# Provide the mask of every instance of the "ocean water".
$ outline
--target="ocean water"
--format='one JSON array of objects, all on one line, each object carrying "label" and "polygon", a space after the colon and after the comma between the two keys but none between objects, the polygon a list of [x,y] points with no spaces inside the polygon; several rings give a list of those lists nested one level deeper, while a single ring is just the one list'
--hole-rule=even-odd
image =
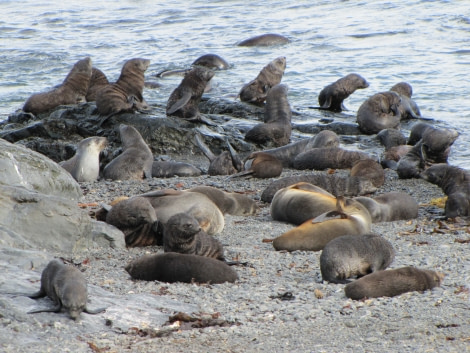
[{"label": "ocean water", "polygon": [[[157,81],[155,74],[163,70],[186,68],[199,56],[209,53],[219,54],[232,65],[229,70],[216,72],[213,96],[236,96],[243,84],[253,79],[268,62],[279,56],[287,57],[287,66],[282,82],[289,86],[289,100],[293,109],[301,110],[318,104],[317,97],[323,87],[354,71],[369,80],[369,88],[357,91],[345,101],[351,121],[355,121],[355,113],[364,100],[375,93],[387,90],[401,80],[413,85],[413,99],[417,102],[424,117],[435,119],[438,126],[456,128],[461,135],[453,146],[449,160],[451,164],[470,169],[470,83],[468,76],[470,69],[470,0],[436,1],[401,0],[395,1],[343,1],[335,0],[313,1],[213,1],[175,1],[159,2],[148,0],[116,1],[70,1],[0,0],[0,121],[21,107],[31,94],[49,89],[61,83],[75,62],[86,56],[113,81],[118,78],[123,62],[134,57],[143,57],[152,60],[146,75],[148,81]],[[286,45],[264,48],[236,46],[239,41],[263,33],[279,33],[292,40]],[[144,90],[144,96],[149,103],[164,104],[182,77],[170,77],[161,80],[162,88]]]}]

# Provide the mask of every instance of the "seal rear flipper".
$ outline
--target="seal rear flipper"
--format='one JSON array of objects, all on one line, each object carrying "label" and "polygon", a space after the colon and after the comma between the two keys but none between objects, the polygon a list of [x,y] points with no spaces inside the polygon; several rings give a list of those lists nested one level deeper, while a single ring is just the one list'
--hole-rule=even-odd
[{"label": "seal rear flipper", "polygon": [[239,177],[244,176],[250,176],[254,173],[253,172],[252,170],[247,170],[234,174],[233,174],[227,177],[225,180],[229,180],[230,179]]},{"label": "seal rear flipper", "polygon": [[189,92],[184,92],[183,96],[178,100],[167,110],[167,114],[172,114],[183,107],[190,101],[191,97],[191,93]]},{"label": "seal rear flipper", "polygon": [[232,163],[236,170],[240,172],[241,171],[243,170],[243,164],[237,153],[233,147],[231,145],[227,139],[227,146],[228,146],[232,161]]},{"label": "seal rear flipper", "polygon": [[329,283],[340,284],[347,284],[352,282],[351,280],[347,279],[340,279],[336,278],[333,278],[329,279],[323,279],[324,281],[328,281]]},{"label": "seal rear flipper", "polygon": [[28,314],[44,312],[54,312],[56,313],[61,311],[62,306],[60,303],[55,306],[50,308],[38,309],[32,310],[27,312]]},{"label": "seal rear flipper", "polygon": [[92,315],[100,313],[106,310],[108,308],[105,308],[105,307],[92,310],[93,309],[88,309],[87,307],[82,311],[88,314],[92,314]]},{"label": "seal rear flipper", "polygon": [[23,294],[26,296],[32,299],[36,299],[41,298],[46,296],[46,292],[45,291],[41,289],[40,291],[39,289],[39,291],[32,294]]},{"label": "seal rear flipper", "polygon": [[199,133],[194,134],[194,138],[198,147],[200,148],[203,153],[211,162],[216,159],[216,157],[212,152],[208,146],[203,142]]}]

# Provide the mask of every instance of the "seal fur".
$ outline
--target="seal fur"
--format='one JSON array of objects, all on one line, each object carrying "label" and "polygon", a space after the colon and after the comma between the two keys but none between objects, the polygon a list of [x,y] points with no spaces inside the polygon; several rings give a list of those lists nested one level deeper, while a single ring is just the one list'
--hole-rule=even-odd
[{"label": "seal fur", "polygon": [[418,212],[419,206],[416,200],[410,194],[399,192],[389,192],[373,198],[363,196],[353,198],[357,201],[364,205],[369,211],[373,223],[413,219],[418,217]]},{"label": "seal fur", "polygon": [[321,109],[329,110],[335,112],[340,112],[346,109],[343,104],[344,99],[348,98],[355,90],[359,89],[363,89],[369,87],[369,83],[361,76],[355,73],[351,73],[339,79],[333,83],[328,85],[322,89],[318,97],[319,104]]}]

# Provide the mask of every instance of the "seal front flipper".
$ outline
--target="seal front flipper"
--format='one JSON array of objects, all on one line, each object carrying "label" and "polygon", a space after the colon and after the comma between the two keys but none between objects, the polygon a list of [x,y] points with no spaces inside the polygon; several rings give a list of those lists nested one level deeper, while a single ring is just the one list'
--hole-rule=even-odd
[{"label": "seal front flipper", "polygon": [[168,109],[167,114],[169,115],[175,112],[183,107],[189,102],[191,98],[191,94],[189,91],[185,91],[180,99],[178,100]]},{"label": "seal front flipper", "polygon": [[94,310],[86,308],[84,310],[85,313],[92,314],[92,315],[100,313],[106,310],[108,308],[103,307],[103,308],[94,309]]},{"label": "seal front flipper", "polygon": [[331,107],[332,101],[332,96],[329,96],[323,103],[319,108],[320,109],[329,109]]},{"label": "seal front flipper", "polygon": [[59,313],[62,307],[61,303],[60,303],[55,306],[50,308],[38,309],[32,310],[27,312],[28,314],[44,312],[52,312]]},{"label": "seal front flipper", "polygon": [[28,297],[32,299],[36,299],[44,297],[47,295],[45,290],[42,289],[32,294],[24,294]]}]

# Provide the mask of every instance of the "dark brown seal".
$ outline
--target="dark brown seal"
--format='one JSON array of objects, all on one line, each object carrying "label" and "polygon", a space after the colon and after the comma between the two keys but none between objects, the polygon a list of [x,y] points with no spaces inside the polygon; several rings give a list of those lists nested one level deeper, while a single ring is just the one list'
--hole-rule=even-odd
[{"label": "dark brown seal", "polygon": [[281,84],[277,84],[270,89],[267,94],[264,119],[264,123],[258,124],[248,131],[245,136],[245,140],[260,144],[271,144],[276,147],[282,146],[288,144],[290,139],[292,129],[291,124],[292,112],[287,97],[288,88],[287,85]]},{"label": "dark brown seal", "polygon": [[354,164],[359,160],[366,159],[371,159],[370,155],[364,152],[346,150],[339,147],[333,147],[329,148],[319,148],[311,149],[305,152],[300,153],[294,160],[294,168],[301,170],[307,169],[322,170],[329,168],[336,169],[347,169],[352,168]]},{"label": "dark brown seal", "polygon": [[90,81],[88,89],[86,95],[86,101],[89,102],[96,101],[96,95],[98,91],[109,84],[109,82],[105,74],[100,70],[94,67],[93,67]]},{"label": "dark brown seal", "polygon": [[388,168],[393,170],[397,170],[398,161],[409,152],[410,152],[413,147],[414,146],[408,145],[399,145],[401,146],[396,146],[392,147],[383,153],[380,159],[380,162],[383,168]]},{"label": "dark brown seal", "polygon": [[389,150],[393,147],[403,145],[407,143],[407,139],[406,138],[400,130],[393,128],[386,128],[388,129],[381,130],[376,136],[379,141],[385,148],[385,150]]},{"label": "dark brown seal", "polygon": [[399,192],[389,192],[373,198],[363,196],[353,198],[357,201],[364,205],[369,211],[373,223],[382,222],[388,222],[392,221],[413,219],[418,217],[418,210],[419,206],[416,200],[410,194]]},{"label": "dark brown seal", "polygon": [[184,177],[198,176],[201,175],[201,170],[191,164],[182,162],[170,161],[153,161],[152,168],[152,177],[161,178],[170,178],[175,176]]},{"label": "dark brown seal", "polygon": [[395,256],[395,252],[391,243],[379,235],[370,234],[364,235],[345,235],[332,240],[326,245],[321,254],[320,259],[320,267],[323,281],[327,281],[333,283],[349,283],[349,278],[356,277],[361,277],[370,273],[386,269],[392,262]]},{"label": "dark brown seal", "polygon": [[267,33],[269,34],[264,34],[252,37],[248,39],[242,41],[238,43],[238,46],[245,46],[249,47],[258,46],[270,46],[284,44],[289,43],[290,41],[287,37],[277,34],[271,33]]},{"label": "dark brown seal", "polygon": [[221,57],[215,54],[206,54],[196,59],[192,64],[192,66],[203,66],[213,70],[224,70],[229,68],[229,66],[228,62]]},{"label": "dark brown seal", "polygon": [[274,156],[266,153],[260,152],[255,153],[257,154],[251,154],[247,159],[245,163],[245,170],[236,174],[231,175],[230,178],[238,177],[242,176],[246,176],[258,178],[271,178],[279,176],[282,172],[283,168],[282,163]]},{"label": "dark brown seal", "polygon": [[357,122],[361,131],[366,134],[375,134],[384,129],[391,128],[398,128],[400,124],[401,114],[399,109],[400,101],[400,97],[398,93],[389,91],[375,94],[362,103],[357,112]]},{"label": "dark brown seal", "polygon": [[407,141],[407,144],[413,146],[417,144],[422,138],[425,131],[431,128],[435,128],[430,124],[422,122],[418,122],[413,125],[411,129],[410,134]]},{"label": "dark brown seal", "polygon": [[75,155],[71,158],[58,164],[70,173],[77,182],[90,182],[98,179],[100,170],[99,159],[100,152],[107,146],[107,138],[95,136],[93,137],[89,137],[84,139],[78,143]]},{"label": "dark brown seal", "polygon": [[198,106],[207,83],[211,80],[214,75],[214,72],[204,67],[196,66],[186,73],[183,79],[177,88],[171,93],[166,106],[166,114],[169,116],[175,116],[189,121],[206,123],[209,122],[202,117],[199,111]]},{"label": "dark brown seal", "polygon": [[351,169],[350,174],[352,176],[363,177],[371,180],[373,185],[378,188],[384,184],[385,180],[385,173],[383,167],[376,161],[372,159],[361,159],[356,161],[355,161]]},{"label": "dark brown seal", "polygon": [[56,304],[53,308],[43,309],[38,309],[30,311],[28,313],[51,312],[60,312],[63,308],[71,318],[75,320],[79,318],[81,312],[92,314],[96,314],[105,310],[105,308],[91,310],[87,308],[88,294],[86,280],[83,274],[76,268],[72,266],[64,264],[57,260],[51,260],[41,274],[41,286],[39,291],[29,296],[30,298],[35,299],[47,296]]},{"label": "dark brown seal", "polygon": [[355,73],[351,73],[329,85],[323,88],[318,97],[319,104],[321,109],[329,110],[336,112],[340,112],[347,109],[343,106],[343,101],[352,94],[355,90],[359,89],[363,89],[369,87],[369,83],[361,76]]},{"label": "dark brown seal", "polygon": [[454,218],[460,216],[470,216],[470,172],[461,168],[443,163],[444,164],[436,164],[423,171],[420,176],[425,180],[440,187],[447,196],[448,197],[445,206],[445,215],[449,218]]},{"label": "dark brown seal", "polygon": [[286,67],[286,57],[278,57],[272,61],[262,69],[256,78],[243,86],[239,94],[240,99],[241,101],[260,105],[265,101],[269,90],[276,85],[280,83]]},{"label": "dark brown seal", "polygon": [[222,245],[218,240],[204,232],[201,228],[197,220],[192,216],[186,213],[177,213],[168,220],[164,227],[163,237],[164,251],[167,252],[175,252],[185,254],[191,254],[208,257],[224,261],[224,251]]},{"label": "dark brown seal", "polygon": [[129,179],[139,180],[152,177],[152,172],[153,156],[152,152],[138,131],[133,126],[121,124],[119,128],[123,152],[106,165],[103,171],[103,176],[105,179],[120,180],[131,180]]},{"label": "dark brown seal", "polygon": [[[147,110],[148,106],[143,96],[144,80],[145,82],[144,74],[150,64],[150,60],[141,58],[134,58],[125,62],[122,68],[120,76],[117,81],[102,88],[96,93],[96,106],[99,114],[107,118],[115,114],[122,112],[131,112],[137,110]],[[100,122],[103,123],[105,119]]]},{"label": "dark brown seal", "polygon": [[88,57],[77,62],[66,77],[62,84],[50,91],[41,93],[34,94],[28,98],[23,107],[23,111],[32,113],[36,115],[42,113],[47,112],[60,105],[78,104],[86,101],[85,97],[88,89],[92,72],[92,60]]},{"label": "dark brown seal", "polygon": [[391,297],[399,295],[406,292],[417,291],[424,291],[441,285],[444,275],[435,271],[420,269],[412,267],[403,267],[398,269],[379,271],[369,274],[353,282],[346,285],[344,289],[347,297],[355,300],[359,300],[364,298],[387,297]]},{"label": "dark brown seal", "polygon": [[124,268],[133,278],[150,281],[157,281],[173,283],[173,282],[198,283],[210,283],[215,284],[227,282],[235,282],[238,278],[237,273],[228,265],[222,261],[207,257],[189,254],[170,253],[146,255],[131,262]]}]

